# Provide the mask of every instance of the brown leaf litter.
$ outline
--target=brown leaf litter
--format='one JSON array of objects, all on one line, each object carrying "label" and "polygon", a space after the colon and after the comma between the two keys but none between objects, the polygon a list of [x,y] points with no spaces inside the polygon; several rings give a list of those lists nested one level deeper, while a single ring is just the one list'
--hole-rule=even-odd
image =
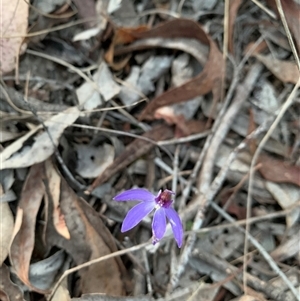
[{"label": "brown leaf litter", "polygon": [[[113,252],[117,250],[114,240],[111,234],[103,223],[97,212],[82,199],[76,195],[63,178],[61,177],[59,191],[59,205],[61,213],[63,217],[71,239],[62,236],[57,230],[57,226],[51,218],[54,207],[53,199],[55,191],[51,190],[49,185],[47,189],[48,201],[48,223],[46,231],[46,240],[48,245],[56,245],[67,251],[78,265],[85,262]],[[117,295],[122,296],[125,292],[124,280],[126,277],[127,273],[120,258],[114,258],[93,265],[80,271],[80,282],[79,289],[81,293],[94,292],[102,292],[111,295]],[[54,166],[47,164],[47,175],[55,173],[60,174],[52,170]]]},{"label": "brown leaf litter", "polygon": [[[277,0],[266,0],[267,9],[261,1],[180,1],[173,7],[171,2],[90,0],[84,4],[79,1],[33,1],[28,14],[28,3],[4,0],[8,13],[1,19],[4,35],[1,45],[5,61],[0,63],[2,74],[0,100],[1,125],[0,208],[0,227],[3,231],[0,243],[0,301],[41,300],[57,301],[84,300],[189,300],[294,301],[299,285],[299,188],[300,184],[298,119],[299,95],[295,97],[258,157],[249,189],[250,164],[258,145],[299,79],[299,72],[277,10]],[[120,234],[120,224],[132,203],[112,201],[114,194],[131,186],[146,187],[152,191],[168,188],[177,192],[173,204],[183,219],[187,237],[183,248],[179,251],[168,238],[153,246],[147,243],[151,235],[151,218],[146,218],[130,233]],[[299,0],[280,0],[296,47],[300,51]],[[244,225],[248,226],[251,242],[246,255]],[[246,220],[249,196],[253,200],[249,213],[255,217]],[[27,53],[20,55],[27,46]]]},{"label": "brown leaf litter", "polygon": [[[176,19],[165,23],[147,31],[144,31],[140,33],[135,33],[136,40],[155,38],[185,38],[194,39],[210,47],[210,50],[208,58],[203,70],[198,76],[179,87],[170,89],[152,100],[141,113],[139,116],[139,120],[148,119],[152,119],[156,109],[165,106],[186,101],[200,95],[206,94],[212,90],[215,95],[215,99],[218,100],[220,96],[220,92],[219,87],[224,74],[223,75],[224,70],[222,54],[221,54],[213,40],[208,36],[200,25],[194,21],[182,19]],[[138,44],[136,47],[135,44],[115,50],[115,55],[123,54],[131,51],[144,49],[149,47]],[[164,47],[164,44],[155,46],[158,47]]]}]

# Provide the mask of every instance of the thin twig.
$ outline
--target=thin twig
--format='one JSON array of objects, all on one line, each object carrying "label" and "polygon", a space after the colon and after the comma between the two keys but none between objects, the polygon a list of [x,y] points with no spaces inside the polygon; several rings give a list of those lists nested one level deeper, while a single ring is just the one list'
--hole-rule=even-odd
[{"label": "thin twig", "polygon": [[274,12],[273,12],[269,9],[263,5],[263,4],[256,0],[252,0],[252,2],[256,4],[259,8],[266,12],[268,15],[274,19],[276,19],[276,16]]},{"label": "thin twig", "polygon": [[[179,175],[178,176],[179,167],[178,169],[179,161],[180,145],[177,145],[176,149],[175,150],[173,164],[173,174],[172,185],[172,189],[175,193],[177,190],[177,183]],[[171,251],[170,269],[171,273],[175,271],[177,264],[177,258],[175,250],[175,246],[173,243],[173,248],[171,247],[172,248]],[[168,295],[168,291],[166,294]]]},{"label": "thin twig", "polygon": [[179,160],[180,146],[178,145],[175,150],[173,162],[173,171],[172,188],[172,192],[173,190],[176,194],[177,189],[178,175],[179,170],[178,166],[179,164]]},{"label": "thin twig", "polygon": [[194,134],[184,137],[171,139],[157,142],[157,145],[162,146],[176,144],[185,143],[201,139],[207,137],[211,132],[210,130],[199,133],[195,134]]},{"label": "thin twig", "polygon": [[[173,170],[161,159],[157,157],[154,160],[155,164],[165,171],[171,175],[173,175]],[[181,184],[186,186],[188,182],[186,179],[179,175],[178,174],[178,179],[181,183]],[[198,193],[198,190],[194,187],[192,187],[192,189],[194,193]]]},{"label": "thin twig", "polygon": [[148,294],[152,295],[153,294],[153,290],[151,280],[150,274],[151,275],[149,263],[146,250],[144,249],[140,252],[142,252],[142,255],[145,267],[146,273],[146,278]]},{"label": "thin twig", "polygon": [[16,38],[21,38],[19,37],[25,38],[37,36],[46,34],[52,32],[58,31],[61,30],[78,25],[92,21],[94,21],[99,22],[99,18],[97,15],[96,17],[92,17],[84,19],[73,21],[69,23],[42,30],[36,32],[26,33],[28,34],[5,35],[1,36],[2,39],[7,38],[7,39]]},{"label": "thin twig", "polygon": [[92,265],[112,258],[123,255],[128,254],[126,253],[137,251],[142,249],[146,247],[152,243],[150,242],[146,242],[148,243],[143,243],[132,247],[117,251],[112,253],[89,261],[74,267],[65,271],[59,279],[53,288],[51,293],[46,300],[50,301],[58,288],[60,284],[67,276],[84,268],[88,267]]},{"label": "thin twig", "polygon": [[56,57],[51,56],[47,54],[39,52],[32,50],[28,49],[25,51],[29,54],[43,58],[54,62],[68,68],[77,74],[82,78],[84,79],[93,86],[93,88],[101,94],[101,92],[96,82],[91,79],[83,72],[80,69],[65,61]]},{"label": "thin twig", "polygon": [[21,109],[14,104],[7,91],[5,90],[4,85],[5,85],[3,81],[1,80],[3,79],[0,79],[1,83],[0,87],[1,91],[1,95],[2,94],[4,95],[6,100],[11,107],[18,112],[22,114],[31,115],[32,115],[32,112]]}]

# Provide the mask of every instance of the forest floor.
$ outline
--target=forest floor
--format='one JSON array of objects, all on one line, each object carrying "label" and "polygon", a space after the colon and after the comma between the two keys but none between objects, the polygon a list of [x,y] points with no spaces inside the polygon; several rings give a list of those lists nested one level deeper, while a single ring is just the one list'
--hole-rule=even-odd
[{"label": "forest floor", "polygon": [[[292,301],[300,300],[300,76],[300,2],[295,0],[244,1],[240,0],[169,0],[73,0],[2,0],[1,18],[0,152],[0,301],[106,301],[181,300],[194,301]],[[131,213],[123,225],[130,219],[130,231],[122,232],[122,223],[127,213],[139,201],[143,201]],[[165,189],[173,190],[174,194],[162,193],[161,204],[147,201]],[[167,207],[170,194],[182,222]],[[118,202],[113,198],[127,190],[122,195],[125,202]],[[155,214],[146,210],[152,203]]]}]

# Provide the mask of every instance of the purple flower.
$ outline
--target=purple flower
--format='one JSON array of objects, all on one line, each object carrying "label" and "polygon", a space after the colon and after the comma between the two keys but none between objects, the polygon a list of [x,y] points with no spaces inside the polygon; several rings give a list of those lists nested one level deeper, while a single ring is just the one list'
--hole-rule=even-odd
[{"label": "purple flower", "polygon": [[114,201],[128,201],[139,200],[141,202],[129,210],[123,222],[121,232],[125,232],[135,227],[138,223],[155,209],[152,225],[153,239],[153,245],[163,238],[166,230],[166,217],[171,225],[175,239],[179,248],[182,246],[183,238],[183,228],[182,223],[178,214],[171,206],[173,201],[172,198],[173,192],[169,190],[159,191],[158,195],[156,196],[144,189],[137,188],[139,189],[131,189],[123,192],[114,197]]}]

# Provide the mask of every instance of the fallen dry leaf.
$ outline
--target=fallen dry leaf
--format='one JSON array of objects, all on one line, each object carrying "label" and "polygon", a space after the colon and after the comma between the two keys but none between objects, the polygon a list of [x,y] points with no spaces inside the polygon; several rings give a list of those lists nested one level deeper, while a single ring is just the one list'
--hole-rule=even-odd
[{"label": "fallen dry leaf", "polygon": [[29,279],[29,267],[35,241],[35,233],[36,219],[45,191],[43,182],[44,174],[44,164],[40,163],[32,166],[28,174],[22,190],[21,197],[18,206],[14,235],[9,253],[10,261],[17,275],[30,289],[39,292],[44,293],[46,292],[32,286]]},{"label": "fallen dry leaf", "polygon": [[76,144],[75,147],[78,161],[77,162],[76,171],[81,177],[86,178],[94,178],[98,176],[113,162],[115,154],[115,150],[113,146],[109,144],[105,143],[104,144],[97,146],[82,144]]},{"label": "fallen dry leaf", "polygon": [[[11,0],[1,0],[0,19],[1,34],[0,51],[1,55],[0,68],[0,75],[11,71],[15,68],[18,56],[21,51],[21,46],[24,38],[22,37],[27,33],[28,13],[28,9],[29,7],[27,1]],[[26,49],[22,49],[23,51]]]},{"label": "fallen dry leaf", "polygon": [[[140,120],[147,119],[153,119],[153,115],[156,109],[173,104],[183,102],[198,96],[206,94],[211,91],[214,93],[214,100],[219,99],[220,93],[220,84],[224,74],[224,69],[223,58],[221,53],[212,39],[209,37],[198,23],[191,20],[183,19],[174,19],[147,31],[135,34],[136,39],[165,38],[187,38],[196,40],[210,47],[208,58],[203,70],[198,76],[178,87],[169,89],[169,90],[152,100],[141,113],[139,117]],[[116,54],[122,54],[136,50],[141,50],[143,46],[139,45],[137,47],[133,44],[115,51]],[[155,47],[164,47],[164,42],[159,45]]]},{"label": "fallen dry leaf", "polygon": [[[61,177],[60,194],[60,207],[70,234],[71,239],[67,240],[57,232],[50,218],[48,220],[46,234],[46,240],[49,246],[55,245],[67,251],[74,260],[76,264],[81,264],[85,262],[111,253],[117,250],[114,240],[110,233],[101,220],[97,212],[82,199],[78,197],[72,189],[68,185],[65,180]],[[121,258],[112,258],[112,259],[92,265],[79,272],[80,278],[80,291],[83,293],[102,293],[110,295],[124,295],[125,292],[124,287],[125,282],[121,278],[122,275],[126,278],[127,272],[120,259]],[[53,205],[49,201],[48,214],[51,215],[53,211]],[[47,188],[47,192],[50,190]]]},{"label": "fallen dry leaf", "polygon": [[257,41],[253,42],[249,42],[245,48],[243,52],[244,55],[251,53],[262,53],[266,48],[267,50],[268,45],[266,41],[264,40],[259,42]]},{"label": "fallen dry leaf", "polygon": [[[295,0],[281,0],[281,3],[284,14],[290,30],[291,31],[296,42],[296,46],[298,49],[298,54],[300,54],[300,28],[299,23],[300,9],[300,5],[298,2],[297,4]],[[276,12],[278,14],[277,6],[275,0],[267,0],[267,2]]]},{"label": "fallen dry leaf", "polygon": [[[273,197],[283,209],[287,209],[296,204],[300,199],[300,192],[299,188],[298,188],[293,185],[289,184],[277,184],[272,182],[266,181],[265,185],[267,190],[270,192]],[[296,208],[286,215],[286,220],[287,228],[291,228],[297,221],[300,215],[300,208]]]},{"label": "fallen dry leaf", "polygon": [[262,153],[259,158],[258,163],[261,163],[262,165],[259,171],[265,179],[273,182],[280,183],[291,183],[300,186],[300,167],[295,165],[291,165],[288,163],[271,157],[271,156]]},{"label": "fallen dry leaf", "polygon": [[241,296],[241,298],[238,298],[237,301],[258,301],[265,300],[267,299],[263,299],[259,298],[261,299],[255,297],[255,296],[248,295],[245,295]]},{"label": "fallen dry leaf", "polygon": [[[66,254],[64,250],[60,250],[55,253],[44,259],[35,262],[30,264],[29,274],[29,278],[32,286],[39,289],[39,290],[46,291],[51,289],[55,283],[57,277],[61,272],[64,268],[66,262],[68,262]],[[36,246],[37,248],[37,243]]]},{"label": "fallen dry leaf", "polygon": [[[105,102],[111,99],[117,95],[121,90],[120,86],[116,83],[110,70],[105,62],[102,62],[96,71],[93,75],[93,82],[85,82],[78,88],[76,90],[77,97],[80,105],[86,110],[91,110],[102,104],[103,104],[103,98]],[[95,90],[94,84],[96,84],[99,90]]]},{"label": "fallen dry leaf", "polygon": [[124,84],[118,96],[124,105],[131,105],[139,100],[144,95],[148,95],[151,93],[155,92],[156,88],[154,83],[160,79],[166,72],[170,68],[173,56],[169,55],[152,55],[143,63],[141,67],[133,66],[130,73],[126,79],[125,78]]},{"label": "fallen dry leaf", "polygon": [[3,263],[0,267],[0,276],[1,274],[0,281],[0,300],[3,301],[25,301],[24,298],[23,293],[19,287],[11,281],[8,267],[4,264]]},{"label": "fallen dry leaf", "polygon": [[50,201],[52,202],[53,210],[52,218],[53,220],[53,224],[57,232],[65,238],[70,240],[70,234],[68,229],[66,225],[64,216],[61,211],[60,206],[60,192],[61,178],[57,171],[53,165],[51,159],[50,159],[46,161],[45,166],[46,170],[46,174],[48,181],[48,198],[50,194],[51,196]]},{"label": "fallen dry leaf", "polygon": [[[15,168],[27,167],[37,163],[42,162],[52,155],[54,151],[54,147],[49,137],[48,133],[44,131],[41,124],[34,129],[5,148],[1,153],[2,159],[0,169]],[[44,122],[56,146],[64,130],[78,118],[79,114],[77,107],[72,107],[62,112],[57,114],[48,120]],[[30,141],[30,146],[25,144]]]},{"label": "fallen dry leaf", "polygon": [[68,286],[67,279],[66,277],[65,279],[59,286],[55,292],[52,298],[50,299],[53,301],[69,301],[71,300],[70,293],[67,287]]},{"label": "fallen dry leaf", "polygon": [[[142,32],[147,30],[149,28],[146,26],[138,26],[140,27],[120,28],[116,28],[114,34],[112,41],[109,48],[105,54],[105,59],[107,62],[113,69],[118,70],[124,67],[123,64],[119,65],[118,63],[114,62],[114,51],[116,46],[119,45],[123,44],[127,44],[134,41],[136,38],[136,33]],[[126,64],[128,60],[125,60]],[[118,66],[118,68],[115,67]]]},{"label": "fallen dry leaf", "polygon": [[9,247],[11,240],[13,232],[14,224],[14,220],[13,215],[7,202],[0,202],[0,267],[6,258],[9,252]]},{"label": "fallen dry leaf", "polygon": [[257,53],[253,55],[268,68],[278,79],[285,83],[292,83],[296,84],[299,78],[300,74],[300,73],[295,62],[290,61],[286,61],[275,59],[270,56],[266,56]]},{"label": "fallen dry leaf", "polygon": [[54,294],[52,298],[50,299],[53,301],[70,301],[71,299],[70,294],[67,288],[67,279],[65,279],[57,289]]},{"label": "fallen dry leaf", "polygon": [[[90,186],[87,191],[87,193],[91,193],[95,188],[108,180],[111,176],[120,171],[143,155],[149,152],[156,144],[140,139],[136,139],[131,143],[126,148],[114,161]],[[160,125],[155,127],[151,130],[142,135],[144,137],[150,139],[154,141],[160,141],[171,138],[173,136],[173,132],[169,126],[164,125]]]},{"label": "fallen dry leaf", "polygon": [[295,229],[292,230],[295,230],[293,234],[289,237],[274,250],[272,251],[270,255],[277,261],[284,261],[291,257],[296,256],[300,254],[300,242],[299,244],[300,238],[300,229],[299,227]]},{"label": "fallen dry leaf", "polygon": [[[157,119],[161,119],[165,120],[168,124],[172,124],[176,125],[175,137],[187,136],[187,135],[191,134],[191,129],[187,126],[186,121],[191,119],[195,114],[198,110],[203,100],[203,96],[198,96],[198,97],[188,100],[182,103],[176,104],[169,106],[161,107],[155,111],[154,118]],[[171,80],[172,86],[176,87],[180,86],[191,79],[194,76],[195,68],[196,70],[194,60],[188,53],[184,53],[175,57],[172,63],[172,78]],[[198,52],[201,53],[201,50]]]},{"label": "fallen dry leaf", "polygon": [[[86,18],[90,18],[95,17],[96,19],[96,10],[95,1],[91,0],[82,1],[78,0],[74,0],[74,4],[76,5],[78,11],[78,15],[83,19]],[[86,22],[83,24],[85,27],[86,28],[90,28],[95,25],[95,21],[89,21],[91,22]]]},{"label": "fallen dry leaf", "polygon": [[217,297],[220,292],[221,286],[213,284],[211,284],[201,283],[196,291],[192,293],[190,297],[187,299],[190,301],[199,301],[216,300]]},{"label": "fallen dry leaf", "polygon": [[164,119],[167,124],[172,125],[176,125],[175,136],[178,137],[187,136],[191,134],[191,131],[187,125],[186,121],[183,115],[182,114],[178,115],[174,112],[174,109],[170,106],[165,106],[156,110],[154,116],[157,119]]},{"label": "fallen dry leaf", "polygon": [[[246,208],[238,204],[238,201],[235,197],[232,202],[228,205],[226,205],[226,212],[230,214],[235,216],[237,220],[241,220],[246,218]],[[225,205],[228,199],[228,198],[232,197],[232,191],[228,190],[226,190],[220,195],[222,196],[221,200],[221,204],[224,205]]]}]

